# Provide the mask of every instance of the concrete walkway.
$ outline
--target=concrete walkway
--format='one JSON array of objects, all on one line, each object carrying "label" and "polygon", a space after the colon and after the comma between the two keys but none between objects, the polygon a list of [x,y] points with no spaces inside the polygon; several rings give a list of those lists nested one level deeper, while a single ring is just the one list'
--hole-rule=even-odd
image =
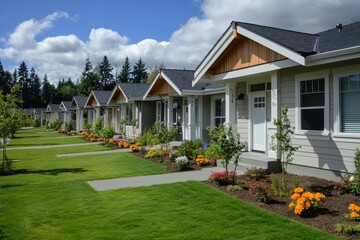
[{"label": "concrete walkway", "polygon": [[8,148],[5,150],[19,150],[36,149],[54,148],[65,147],[79,146],[94,145],[101,144],[101,142],[89,142],[91,143],[86,143],[68,144],[54,145],[50,145],[32,146],[24,147]]},{"label": "concrete walkway", "polygon": [[60,158],[65,157],[81,156],[88,155],[94,155],[105,154],[109,154],[121,152],[130,152],[132,151],[128,148],[124,148],[124,149],[109,150],[101,151],[87,152],[71,153],[65,154],[61,154],[55,155]]},{"label": "concrete walkway", "polygon": [[89,181],[88,184],[97,191],[103,191],[134,187],[139,187],[173,183],[191,181],[203,181],[207,180],[212,172],[224,171],[224,168],[218,167],[208,167],[201,170],[163,174],[133,177],[102,180]]}]

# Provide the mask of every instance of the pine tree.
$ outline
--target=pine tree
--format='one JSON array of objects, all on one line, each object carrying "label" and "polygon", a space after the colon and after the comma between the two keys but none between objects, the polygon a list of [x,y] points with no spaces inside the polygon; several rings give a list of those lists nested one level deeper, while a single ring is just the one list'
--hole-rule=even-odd
[{"label": "pine tree", "polygon": [[127,56],[125,59],[124,65],[123,63],[122,69],[119,76],[118,77],[117,81],[120,82],[130,82],[131,80],[131,75],[130,77],[131,72],[131,68],[130,64],[129,59]]},{"label": "pine tree", "polygon": [[112,67],[106,55],[103,57],[103,61],[99,64],[99,69],[100,81],[102,84],[102,89],[107,90],[111,90],[114,88],[115,84],[114,77],[112,73],[113,68]]},{"label": "pine tree", "polygon": [[7,81],[6,77],[6,73],[0,60],[0,90],[2,90],[4,95],[5,95],[10,92],[11,88],[9,84],[11,83]]},{"label": "pine tree", "polygon": [[84,70],[80,79],[80,81],[78,89],[78,94],[81,95],[87,95],[93,90],[98,89],[98,88],[100,84],[100,78],[98,74],[94,71],[93,70],[92,64],[88,56],[85,61],[85,65]]},{"label": "pine tree", "polygon": [[41,89],[40,79],[36,72],[34,68],[33,67],[30,71],[29,79],[30,87],[29,85],[30,93],[30,99],[29,97],[30,103],[30,107],[40,107],[41,103],[40,98],[40,87]]},{"label": "pine tree", "polygon": [[47,76],[45,73],[42,84],[41,97],[42,106],[44,106],[44,107],[48,104],[53,102],[54,93],[54,89],[55,89],[53,85],[52,86],[48,80]]},{"label": "pine tree", "polygon": [[147,73],[147,68],[145,67],[145,63],[143,62],[141,58],[140,58],[137,63],[136,62],[133,68],[133,75],[134,77],[132,82],[134,83],[138,83],[145,82],[147,78],[148,74]]},{"label": "pine tree", "polygon": [[17,74],[18,74],[18,83],[20,84],[21,88],[22,107],[23,108],[29,108],[31,103],[30,102],[30,82],[28,70],[26,63],[23,61],[22,61],[19,66]]}]

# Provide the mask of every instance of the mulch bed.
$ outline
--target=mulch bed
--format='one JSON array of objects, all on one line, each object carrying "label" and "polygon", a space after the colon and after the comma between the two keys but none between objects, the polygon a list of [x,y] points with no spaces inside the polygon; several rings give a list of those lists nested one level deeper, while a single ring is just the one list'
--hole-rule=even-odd
[{"label": "mulch bed", "polygon": [[[226,186],[220,186],[211,182],[203,182],[206,184],[236,198],[249,203],[284,216],[288,218],[302,223],[348,240],[360,239],[360,234],[347,235],[343,234],[337,234],[335,230],[335,224],[339,223],[356,224],[360,224],[353,221],[347,220],[344,216],[349,213],[348,207],[350,203],[360,204],[360,197],[349,194],[340,194],[334,187],[338,183],[313,177],[301,176],[288,174],[289,184],[292,183],[292,178],[295,177],[300,181],[300,185],[305,191],[316,192],[320,192],[326,196],[326,200],[322,207],[318,211],[316,215],[307,217],[303,217],[294,214],[293,210],[288,207],[291,201],[290,196],[284,197],[276,196],[273,202],[269,204],[266,204],[258,201],[250,191],[246,190],[235,191],[231,192],[226,189]],[[167,163],[159,159],[161,158],[156,158],[152,159],[145,159],[156,163],[161,164],[166,166],[168,172],[177,172],[177,170],[172,163]],[[189,171],[194,170],[199,170],[202,168],[191,161],[190,163]],[[133,154],[144,159],[144,154],[138,152]],[[246,181],[246,176],[238,176],[239,179]]]}]

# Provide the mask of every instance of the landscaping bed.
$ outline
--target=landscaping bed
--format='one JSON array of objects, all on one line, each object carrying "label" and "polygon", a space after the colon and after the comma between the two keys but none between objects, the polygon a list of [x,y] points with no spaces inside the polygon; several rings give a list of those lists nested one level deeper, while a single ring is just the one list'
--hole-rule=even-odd
[{"label": "landscaping bed", "polygon": [[[359,204],[360,198],[350,194],[340,194],[336,189],[337,183],[313,177],[292,175],[288,174],[290,181],[295,176],[300,182],[300,186],[307,191],[314,192],[320,192],[326,196],[326,199],[323,205],[317,212],[316,215],[304,217],[294,214],[294,210],[289,208],[291,201],[290,196],[282,197],[274,196],[274,201],[266,204],[258,201],[254,195],[249,190],[229,191],[227,190],[227,186],[220,186],[212,182],[207,181],[205,183],[227,194],[260,207],[287,217],[291,219],[322,230],[334,235],[351,240],[360,239],[360,234],[347,235],[343,234],[337,234],[335,230],[335,224],[340,223],[348,223],[354,225],[358,224],[357,222],[346,220],[345,215],[349,213],[348,207],[350,203],[355,203]],[[241,180],[246,181],[246,176],[237,176]]]}]

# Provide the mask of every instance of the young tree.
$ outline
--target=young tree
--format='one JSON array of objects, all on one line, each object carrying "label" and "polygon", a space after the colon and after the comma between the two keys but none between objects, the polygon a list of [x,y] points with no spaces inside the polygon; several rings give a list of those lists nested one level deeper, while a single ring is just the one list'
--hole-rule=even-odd
[{"label": "young tree", "polygon": [[179,128],[176,126],[171,127],[170,130],[169,130],[167,126],[164,122],[160,121],[157,121],[153,124],[152,129],[152,133],[158,144],[159,144],[162,150],[164,147],[168,147],[171,141],[175,140],[177,135],[179,131]]},{"label": "young tree", "polygon": [[102,85],[102,89],[107,90],[112,90],[114,87],[116,83],[115,83],[113,74],[112,73],[113,68],[112,67],[106,55],[103,58],[102,62],[99,65],[99,69],[100,81]]},{"label": "young tree", "polygon": [[236,169],[239,162],[241,153],[245,147],[240,141],[240,137],[237,133],[235,137],[230,123],[224,123],[226,124],[221,124],[216,127],[212,129],[211,127],[208,128],[210,140],[219,146],[219,155],[223,156],[222,163],[225,169],[227,182],[229,182],[229,171],[228,166],[231,160],[233,160],[235,166],[234,169],[234,173],[232,176],[232,182],[235,182]]},{"label": "young tree", "polygon": [[126,57],[123,65],[119,76],[118,77],[117,81],[120,82],[130,82],[131,80],[131,75],[130,77],[131,72],[131,68],[130,64],[129,59],[130,58]]},{"label": "young tree", "polygon": [[141,58],[135,64],[133,68],[133,73],[132,71],[133,77],[133,83],[139,83],[143,82],[147,79],[148,73],[147,74],[147,69],[144,62],[143,62]]},{"label": "young tree", "polygon": [[6,146],[10,138],[12,138],[15,133],[21,126],[21,119],[20,110],[17,109],[17,104],[21,101],[17,95],[20,89],[20,85],[15,85],[11,90],[11,92],[5,95],[0,90],[0,144],[3,151],[3,156],[2,160],[0,164],[0,173],[4,174],[9,173],[12,169],[12,161],[8,159],[6,151]]}]

